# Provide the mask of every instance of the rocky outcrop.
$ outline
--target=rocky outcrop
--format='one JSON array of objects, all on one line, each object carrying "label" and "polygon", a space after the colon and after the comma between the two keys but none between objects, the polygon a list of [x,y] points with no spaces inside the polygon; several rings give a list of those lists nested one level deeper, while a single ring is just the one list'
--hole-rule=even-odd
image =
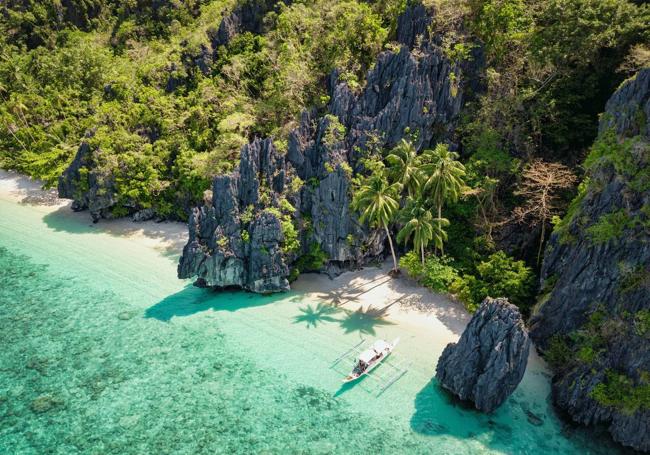
[{"label": "rocky outcrop", "polygon": [[530,342],[523,320],[517,307],[511,304],[505,299],[496,299],[486,298],[479,309],[473,316],[458,342],[448,344],[439,359],[436,370],[436,377],[440,385],[461,399],[472,401],[476,408],[484,412],[491,412],[501,405],[515,389],[523,377],[527,364]]},{"label": "rocky outcrop", "polygon": [[[566,218],[550,238],[541,271],[544,293],[531,318],[531,336],[556,365],[553,389],[554,402],[569,414],[574,421],[587,425],[606,424],[615,440],[639,450],[650,451],[650,408],[641,402],[642,391],[650,387],[650,124],[650,70],[643,70],[635,78],[624,83],[608,102],[600,124],[600,135],[588,160],[588,180],[584,183],[585,189],[575,201]],[[631,402],[622,401],[621,396],[631,397]]]},{"label": "rocky outcrop", "polygon": [[[190,221],[191,238],[179,266],[179,277],[197,276],[199,285],[223,287],[232,285],[251,290],[278,291],[286,289],[287,264],[301,270],[314,268],[319,261],[301,260],[295,265],[293,259],[324,255],[328,260],[316,268],[332,274],[361,265],[383,254],[385,235],[382,231],[371,231],[359,223],[349,207],[351,196],[351,178],[361,169],[360,158],[371,151],[389,148],[405,137],[414,137],[414,144],[420,150],[439,141],[453,141],[455,125],[464,101],[464,68],[449,61],[438,46],[426,34],[430,19],[420,5],[408,8],[400,19],[397,35],[403,45],[399,50],[381,53],[373,69],[369,71],[364,89],[355,94],[334,72],[328,81],[330,100],[325,113],[309,111],[303,113],[298,127],[289,134],[286,158],[274,155],[272,170],[248,165],[250,149],[258,147],[259,140],[243,148],[239,174],[216,179],[212,206],[215,210],[221,207],[224,190],[216,188],[225,178],[238,189],[237,211],[252,204],[254,213],[261,213],[268,209],[282,209],[279,201],[286,200],[296,211],[288,215],[300,234],[300,248],[293,258],[281,253],[271,264],[251,260],[257,250],[232,247],[237,244],[233,238],[228,250],[215,249],[214,230],[235,231],[243,227],[236,221],[212,216],[210,207],[196,209]],[[267,267],[273,277],[281,277],[260,287],[252,285],[252,274],[257,273],[257,266]],[[267,189],[263,200],[258,194],[261,188]],[[272,141],[266,140],[266,147],[272,147]],[[196,232],[208,232],[208,235],[195,235]]]},{"label": "rocky outcrop", "polygon": [[216,32],[211,35],[211,41],[214,49],[222,45],[228,45],[234,36],[242,33],[249,32],[255,34],[259,34],[263,32],[264,24],[263,20],[266,14],[273,10],[277,10],[280,4],[291,4],[289,0],[284,1],[272,0],[245,0],[240,4],[229,14],[224,16]]},{"label": "rocky outcrop", "polygon": [[93,221],[97,222],[100,218],[110,218],[111,210],[116,202],[114,197],[115,191],[115,184],[112,175],[104,172],[96,165],[92,150],[88,142],[84,141],[80,146],[70,166],[63,172],[58,181],[58,193],[59,197],[73,200],[71,208],[75,211],[89,210]]},{"label": "rocky outcrop", "polygon": [[288,279],[289,271],[286,261],[290,255],[283,248],[285,239],[281,223],[281,211],[278,195],[283,191],[286,178],[284,174],[284,157],[277,152],[271,140],[256,140],[242,149],[239,169],[229,175],[219,176],[214,180],[211,199],[203,207],[194,209],[189,222],[189,240],[184,249],[178,268],[179,278],[197,277],[197,285],[222,288],[235,286],[255,292],[264,293],[289,290]]}]

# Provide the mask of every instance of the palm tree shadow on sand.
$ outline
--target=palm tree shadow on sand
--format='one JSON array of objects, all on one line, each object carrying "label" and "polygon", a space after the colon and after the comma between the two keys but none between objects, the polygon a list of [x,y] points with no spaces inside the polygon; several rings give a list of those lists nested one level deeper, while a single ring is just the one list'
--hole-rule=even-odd
[{"label": "palm tree shadow on sand", "polygon": [[310,304],[305,307],[299,308],[300,314],[294,317],[294,324],[306,323],[307,328],[315,328],[320,324],[331,322],[339,322],[339,320],[333,316],[341,311],[341,310],[333,306],[324,303],[320,303],[314,307]]},{"label": "palm tree shadow on sand", "polygon": [[157,319],[168,323],[174,317],[185,317],[209,310],[216,311],[227,311],[234,312],[242,309],[266,305],[281,300],[283,296],[273,295],[265,296],[257,294],[248,294],[241,291],[217,291],[188,285],[182,290],[165,298],[145,311],[145,318]]},{"label": "palm tree shadow on sand", "polygon": [[376,336],[376,327],[394,325],[394,323],[384,319],[388,313],[388,308],[393,304],[380,308],[376,308],[369,306],[364,310],[362,306],[355,311],[346,310],[346,317],[340,321],[340,326],[346,334],[357,332],[361,335],[367,335]]}]

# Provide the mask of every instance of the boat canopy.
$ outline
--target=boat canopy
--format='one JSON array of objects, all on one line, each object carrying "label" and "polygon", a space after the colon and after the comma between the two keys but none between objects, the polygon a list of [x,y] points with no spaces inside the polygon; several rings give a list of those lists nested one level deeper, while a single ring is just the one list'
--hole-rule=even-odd
[{"label": "boat canopy", "polygon": [[369,363],[376,357],[384,351],[388,349],[389,350],[391,346],[390,344],[383,340],[376,340],[371,347],[371,348],[360,353],[359,360],[365,363]]},{"label": "boat canopy", "polygon": [[377,357],[377,353],[372,349],[368,349],[368,350],[361,352],[359,356],[359,360],[367,364],[371,362],[373,358]]},{"label": "boat canopy", "polygon": [[372,348],[378,353],[390,348],[390,345],[384,340],[377,340],[373,343]]}]

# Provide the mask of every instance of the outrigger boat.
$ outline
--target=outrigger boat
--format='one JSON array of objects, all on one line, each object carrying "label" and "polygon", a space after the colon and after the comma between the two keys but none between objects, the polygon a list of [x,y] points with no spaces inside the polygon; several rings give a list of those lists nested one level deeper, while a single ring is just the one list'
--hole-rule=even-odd
[{"label": "outrigger boat", "polygon": [[399,338],[397,338],[391,343],[384,340],[376,340],[370,347],[370,348],[360,352],[357,360],[351,373],[344,378],[342,382],[346,383],[354,381],[365,375],[367,375],[383,361],[388,357],[399,342]]}]

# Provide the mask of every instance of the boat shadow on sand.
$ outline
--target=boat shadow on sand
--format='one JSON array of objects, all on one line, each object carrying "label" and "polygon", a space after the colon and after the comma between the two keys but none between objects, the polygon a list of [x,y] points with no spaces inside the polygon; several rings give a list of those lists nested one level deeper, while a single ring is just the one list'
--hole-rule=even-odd
[{"label": "boat shadow on sand", "polygon": [[145,318],[153,318],[161,321],[168,322],[174,317],[185,317],[210,310],[217,312],[222,311],[236,312],[243,309],[267,305],[286,298],[286,295],[265,295],[253,294],[232,290],[214,290],[196,287],[192,285],[188,285],[182,290],[165,298],[145,311]]}]

